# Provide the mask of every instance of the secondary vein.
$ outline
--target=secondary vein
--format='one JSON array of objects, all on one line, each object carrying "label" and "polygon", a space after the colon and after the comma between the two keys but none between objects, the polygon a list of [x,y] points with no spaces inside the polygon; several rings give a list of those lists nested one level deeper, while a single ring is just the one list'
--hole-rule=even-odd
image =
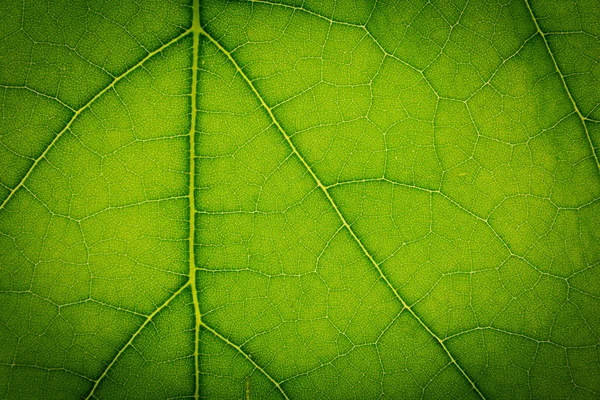
[{"label": "secondary vein", "polygon": [[4,209],[5,207],[14,195],[25,183],[31,175],[33,170],[37,167],[42,160],[56,144],[66,131],[68,131],[76,119],[98,99],[111,89],[115,87],[116,84],[141,66],[151,58],[177,42],[190,33],[192,29],[188,29],[175,38],[149,53],[141,60],[119,76],[113,79],[112,82],[99,92],[80,108],[76,110],[64,128],[59,132],[45,149],[35,160],[21,180],[9,193],[0,206],[0,210]]},{"label": "secondary vein", "polygon": [[272,383],[278,390],[285,399],[288,400],[289,398],[281,386],[282,385],[278,382],[247,353],[239,346],[232,342],[221,334],[215,329],[203,322],[201,322],[202,327],[211,333],[220,340],[236,350],[244,357]]},{"label": "secondary vein", "polygon": [[290,137],[283,128],[275,116],[272,109],[267,104],[252,82],[239,65],[230,52],[225,49],[222,45],[207,32],[200,27],[202,34],[226,56],[247,84],[269,116],[272,122],[284,137],[291,150],[297,157],[317,185],[322,191],[335,211],[343,225],[348,231],[355,241],[363,253],[378,272],[380,276],[397,299],[402,305],[435,340],[447,355],[452,362],[466,379],[478,395],[483,399],[486,399],[475,383],[458,363],[445,344],[443,340],[432,331],[412,308],[408,305],[389,280],[378,264],[349,224],[330,194],[327,188],[321,181],[304,158],[298,151]]},{"label": "secondary vein", "polygon": [[599,172],[600,174],[600,164],[599,157],[593,144],[587,125],[585,121],[587,118],[583,116],[572,95],[567,83],[564,75],[560,69],[553,53],[546,38],[546,33],[543,32],[540,27],[537,19],[530,5],[529,0],[524,0],[528,10],[535,25],[537,31],[540,35],[543,41],[547,51],[560,78],[567,95],[573,106],[575,112],[578,116],[584,129],[585,133]]},{"label": "secondary vein", "polygon": [[160,311],[164,309],[177,297],[189,286],[189,282],[182,286],[163,303],[155,309],[155,311],[148,315],[145,320],[122,348],[118,352],[95,382],[90,392],[86,397],[86,400],[91,399],[99,386],[113,366],[129,346],[133,343],[135,339],[152,320]]}]

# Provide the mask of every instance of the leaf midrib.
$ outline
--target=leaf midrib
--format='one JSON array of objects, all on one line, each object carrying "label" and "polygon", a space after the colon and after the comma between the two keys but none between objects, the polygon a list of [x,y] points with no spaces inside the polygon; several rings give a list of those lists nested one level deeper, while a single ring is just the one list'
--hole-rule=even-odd
[{"label": "leaf midrib", "polygon": [[195,400],[199,398],[199,384],[200,378],[199,355],[199,338],[200,328],[202,321],[198,298],[196,271],[195,246],[195,217],[197,212],[196,208],[195,191],[196,186],[195,181],[196,158],[195,147],[196,124],[198,111],[197,104],[198,63],[200,26],[199,17],[199,0],[193,0],[193,19],[191,28],[193,36],[192,73],[192,85],[190,93],[191,111],[191,116],[189,136],[190,155],[189,162],[189,191],[188,195],[189,199],[189,236],[188,240],[189,278],[189,283],[191,287],[195,321],[194,328],[194,368],[195,372],[194,395]]},{"label": "leaf midrib", "polygon": [[[195,239],[195,213],[196,215],[194,190],[195,186],[195,128],[197,111],[196,100],[198,65],[198,56],[200,27],[199,22],[199,0],[194,0],[192,26],[174,38],[152,51],[120,75],[114,78],[111,82],[77,110],[65,105],[73,114],[65,126],[52,140],[34,161],[15,187],[9,189],[9,193],[0,206],[0,212],[6,207],[17,192],[21,189],[27,189],[25,184],[41,162],[70,128],[79,116],[107,92],[114,88],[119,82],[141,67],[148,61],[189,35],[193,34],[193,55],[191,99],[190,157],[190,170],[189,193],[185,197],[189,198],[190,217],[189,252],[189,279],[151,313],[147,315],[142,323],[126,342],[107,363],[106,367],[96,379],[84,377],[94,384],[85,399],[91,399],[117,361],[150,322],[177,297],[189,287],[192,292],[195,317],[195,345],[194,353],[195,373],[194,398],[199,398],[199,380],[200,376],[199,361],[199,336],[200,328],[204,328],[219,340],[234,348],[270,381],[278,389],[285,399],[290,399],[277,382],[241,348],[232,342],[214,328],[202,321],[199,307],[195,273],[196,274],[194,245]],[[22,89],[32,90],[28,86]],[[63,104],[59,99],[53,99]]]},{"label": "leaf midrib", "polygon": [[199,36],[203,32],[199,20],[199,0],[193,0],[193,16],[192,27],[178,37],[151,53],[136,65],[114,81],[85,105],[74,115],[69,123],[53,141],[39,158],[22,181],[26,180],[31,171],[44,156],[63,133],[83,110],[88,107],[119,80],[141,65],[155,54],[159,53],[191,32],[193,36],[192,77],[190,96],[191,105],[189,139],[190,152],[189,163],[189,185],[187,198],[189,199],[189,228],[188,243],[189,279],[165,301],[146,317],[144,321],[115,355],[97,379],[91,381],[95,382],[85,400],[91,399],[94,394],[115,363],[132,344],[136,338],[152,320],[176,298],[189,287],[191,291],[195,317],[194,332],[194,398],[198,399],[200,395],[199,337],[201,327],[209,332],[219,340],[236,350],[270,381],[286,400],[290,400],[281,386],[276,380],[239,346],[232,342],[226,337],[203,321],[199,305],[196,273],[198,269],[196,265],[195,254],[195,216],[199,212],[196,208],[195,199],[196,178],[195,169],[196,160],[195,145],[196,126],[198,109],[197,104],[197,94],[199,43]]}]

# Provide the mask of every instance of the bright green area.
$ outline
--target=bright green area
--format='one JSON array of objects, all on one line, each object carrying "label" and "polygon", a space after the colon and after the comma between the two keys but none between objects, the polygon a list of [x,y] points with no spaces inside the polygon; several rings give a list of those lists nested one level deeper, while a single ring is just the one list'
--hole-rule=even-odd
[{"label": "bright green area", "polygon": [[432,1],[352,0],[227,1],[223,0],[83,1],[8,0],[0,2],[0,397],[10,399],[285,399],[442,399],[594,399],[600,397],[600,5],[597,0]]}]

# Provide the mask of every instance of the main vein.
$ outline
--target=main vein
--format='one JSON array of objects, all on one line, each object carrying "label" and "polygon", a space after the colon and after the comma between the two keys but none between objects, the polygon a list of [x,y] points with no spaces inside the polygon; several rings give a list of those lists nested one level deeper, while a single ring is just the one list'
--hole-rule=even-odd
[{"label": "main vein", "polygon": [[479,396],[483,399],[486,399],[475,383],[458,363],[445,344],[443,340],[432,331],[412,308],[406,302],[389,280],[379,265],[356,234],[340,210],[327,188],[321,181],[304,158],[298,151],[294,143],[278,121],[273,112],[262,96],[234,58],[232,54],[228,51],[215,39],[207,32],[201,28],[201,33],[226,56],[249,87],[268,114],[272,122],[283,136],[288,144],[291,150],[301,162],[309,174],[317,185],[322,191],[335,211],[344,227],[345,227],[358,245],[363,253],[378,272],[380,276],[401,304],[436,341]]},{"label": "main vein", "polygon": [[19,182],[9,193],[0,206],[0,211],[4,208],[17,191],[23,186],[34,170],[65,133],[67,131],[68,131],[76,119],[98,99],[108,91],[115,87],[116,84],[141,66],[151,58],[177,42],[192,31],[189,29],[170,41],[164,44],[155,50],[147,54],[144,58],[120,75],[112,80],[110,84],[105,87],[80,108],[76,110],[64,128],[59,132],[45,149],[34,161],[23,177]]},{"label": "main vein", "polygon": [[528,10],[535,25],[537,31],[540,35],[543,41],[547,51],[560,78],[564,88],[573,106],[575,112],[578,116],[584,129],[585,133],[599,172],[600,172],[600,164],[599,157],[593,144],[586,122],[585,123],[586,117],[584,117],[576,103],[566,82],[565,76],[560,69],[553,52],[550,47],[545,33],[541,29],[537,19],[530,5],[529,0],[524,0]]},{"label": "main vein", "polygon": [[243,356],[272,383],[285,399],[289,398],[279,383],[248,354],[239,346],[232,342],[202,320],[198,297],[197,279],[196,276],[197,268],[195,258],[195,217],[198,212],[195,202],[195,178],[196,174],[195,165],[196,160],[195,149],[196,122],[198,113],[197,98],[198,72],[199,44],[199,38],[200,34],[205,34],[200,25],[199,12],[199,0],[193,0],[193,23],[192,27],[193,37],[193,50],[191,104],[190,149],[189,192],[189,208],[190,212],[189,233],[189,283],[192,293],[195,317],[195,341],[194,346],[195,380],[195,385],[194,398],[198,400],[200,393],[199,341],[200,329],[203,328],[212,334],[217,338],[236,350]]},{"label": "main vein", "polygon": [[200,327],[202,323],[198,298],[198,294],[196,278],[195,243],[195,218],[196,214],[195,193],[195,163],[196,159],[195,150],[195,142],[197,111],[197,92],[198,70],[199,42],[199,36],[201,31],[199,19],[199,0],[193,0],[193,21],[192,25],[193,39],[192,81],[191,94],[191,119],[189,137],[190,152],[189,169],[189,240],[188,248],[189,256],[189,277],[191,288],[195,315],[194,344],[195,385],[194,394],[195,399],[199,399],[199,382],[200,378],[199,361],[199,337]]}]

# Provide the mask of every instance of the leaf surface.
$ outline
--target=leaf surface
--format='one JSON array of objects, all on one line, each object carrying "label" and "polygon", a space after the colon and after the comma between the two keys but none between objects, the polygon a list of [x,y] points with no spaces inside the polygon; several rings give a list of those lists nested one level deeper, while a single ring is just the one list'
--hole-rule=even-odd
[{"label": "leaf surface", "polygon": [[0,397],[12,399],[339,398],[597,398],[600,394],[600,160],[600,7],[596,0],[442,1],[163,1],[7,1],[1,3],[0,57]]}]

